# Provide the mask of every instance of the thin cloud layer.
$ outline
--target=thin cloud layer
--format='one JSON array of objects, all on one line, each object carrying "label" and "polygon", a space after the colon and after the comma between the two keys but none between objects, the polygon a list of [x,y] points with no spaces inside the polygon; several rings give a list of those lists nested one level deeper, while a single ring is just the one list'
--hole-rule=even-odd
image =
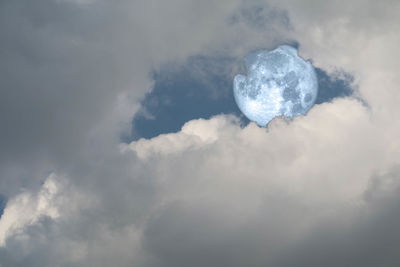
[{"label": "thin cloud layer", "polygon": [[[237,1],[204,2],[192,1],[147,2],[117,1],[111,5],[106,1],[63,1],[41,0],[34,3],[27,1],[2,1],[0,31],[6,38],[1,44],[1,119],[4,130],[0,134],[0,193],[8,198],[0,221],[0,266],[153,266],[333,266],[398,266],[400,237],[396,228],[399,222],[399,192],[400,124],[395,115],[400,113],[396,52],[399,6],[395,1],[356,1],[341,6],[319,1],[270,1],[268,5],[258,2],[248,4]],[[354,76],[355,97],[338,98],[314,106],[307,115],[288,121],[281,118],[274,119],[266,130],[252,123],[242,127],[236,115],[220,115],[186,122],[180,131],[124,143],[118,138],[126,133],[143,97],[151,88],[152,81],[148,73],[168,62],[184,62],[189,56],[223,54],[224,50],[239,58],[254,48],[269,48],[291,40],[298,40],[300,54],[329,75],[340,69]],[[277,15],[270,26],[268,16]]]}]

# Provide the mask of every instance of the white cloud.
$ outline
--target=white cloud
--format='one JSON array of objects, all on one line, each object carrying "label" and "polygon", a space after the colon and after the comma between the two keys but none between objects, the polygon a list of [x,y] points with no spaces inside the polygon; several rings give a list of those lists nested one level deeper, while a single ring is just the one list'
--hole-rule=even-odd
[{"label": "white cloud", "polygon": [[[186,123],[181,132],[162,135],[152,139],[135,141],[129,145],[129,149],[134,151],[143,159],[151,159],[153,170],[161,165],[163,177],[168,176],[171,183],[178,179],[190,179],[195,184],[197,179],[228,185],[235,183],[238,188],[250,186],[257,192],[259,186],[274,188],[312,200],[335,203],[339,201],[346,202],[356,200],[363,194],[371,174],[381,169],[386,169],[395,164],[396,160],[389,161],[388,158],[394,158],[395,154],[387,155],[389,150],[379,142],[383,131],[387,133],[392,129],[387,127],[380,130],[375,128],[367,107],[357,100],[344,99],[314,107],[307,116],[297,118],[289,123],[279,119],[274,120],[267,130],[251,124],[242,129],[237,121],[225,116],[218,116],[208,120],[196,120]],[[191,188],[184,187],[182,194],[188,194]],[[178,192],[174,191],[170,194],[176,196]],[[167,164],[172,164],[169,169]]]},{"label": "white cloud", "polygon": [[59,216],[58,208],[53,203],[55,197],[58,192],[58,186],[53,173],[46,180],[41,189],[37,194],[33,195],[29,192],[24,192],[16,196],[8,202],[0,221],[0,245],[4,247],[7,238],[12,235],[17,235],[23,231],[24,227],[31,225],[37,222],[41,217],[46,216],[56,220]]},{"label": "white cloud", "polygon": [[202,119],[187,122],[178,133],[162,134],[150,140],[143,138],[128,145],[122,144],[121,149],[122,152],[129,150],[135,151],[140,159],[145,159],[154,154],[160,154],[164,156],[174,153],[181,153],[187,150],[202,148],[206,144],[211,144],[217,141],[219,132],[226,127],[233,121],[237,121],[233,117],[229,120],[220,118],[215,118],[209,121]]},{"label": "white cloud", "polygon": [[29,239],[29,235],[26,231],[27,228],[41,223],[41,220],[48,218],[56,222],[64,217],[69,218],[79,211],[89,207],[95,203],[93,196],[87,193],[82,195],[78,190],[67,185],[67,180],[63,177],[58,176],[52,172],[45,180],[42,186],[37,192],[25,190],[8,201],[0,220],[0,246],[7,246],[7,239],[11,237],[15,239],[23,241]]}]

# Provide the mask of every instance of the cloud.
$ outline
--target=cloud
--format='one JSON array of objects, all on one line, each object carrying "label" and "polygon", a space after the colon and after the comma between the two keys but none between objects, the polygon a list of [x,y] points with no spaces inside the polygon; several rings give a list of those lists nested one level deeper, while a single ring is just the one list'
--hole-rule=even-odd
[{"label": "cloud", "polygon": [[[3,124],[0,136],[0,189],[8,200],[0,220],[0,264],[4,266],[227,266],[397,266],[400,260],[397,251],[400,238],[397,234],[400,144],[397,140],[400,126],[395,117],[399,110],[398,62],[396,57],[398,6],[394,1],[355,1],[342,5],[318,1],[270,1],[268,7],[259,2],[249,4],[236,1],[168,1],[117,1],[111,5],[106,1],[99,0],[84,4],[74,1],[39,0],[33,4],[29,1],[1,1],[0,31],[4,40],[1,44],[0,120]],[[188,57],[201,55],[241,57],[256,48],[269,48],[294,40],[298,41],[300,54],[331,76],[337,68],[353,76],[358,93],[368,105],[352,97],[337,98],[314,106],[307,115],[288,121],[280,118],[274,119],[266,130],[251,123],[243,127],[235,115],[221,115],[187,121],[179,131],[123,144],[118,138],[128,129],[141,100],[155,83],[148,74],[172,62],[185,62]],[[282,14],[272,21],[264,14]]]},{"label": "cloud", "polygon": [[224,128],[228,123],[227,121],[214,119],[207,121],[202,119],[187,122],[182,128],[180,132],[172,134],[166,134],[160,135],[150,140],[145,139],[141,139],[128,145],[121,144],[121,150],[124,152],[128,150],[132,150],[136,152],[139,158],[145,159],[155,154],[168,155],[168,154],[184,152],[189,149],[195,149],[201,147],[205,144],[213,144],[218,138],[218,134],[219,130]]},{"label": "cloud", "polygon": [[[59,177],[53,173],[48,176],[38,192],[32,192],[28,191],[18,194],[8,201],[0,220],[0,246],[5,247],[7,239],[10,237],[23,240],[26,236],[25,230],[31,225],[40,224],[42,219],[46,218],[51,220],[56,221],[62,216],[68,216],[77,210],[88,206],[93,200],[89,199],[90,194],[80,195],[76,189],[67,187],[65,178]],[[72,200],[72,196],[79,204],[75,206]]]},{"label": "cloud", "polygon": [[[384,208],[379,201],[366,197],[371,192],[377,195],[384,195],[394,203],[397,199],[395,191],[398,187],[397,172],[391,173],[392,181],[386,188],[394,188],[382,192],[374,185],[377,180],[385,183],[386,175],[370,177],[372,173],[391,169],[392,163],[376,159],[388,157],[388,150],[375,142],[381,133],[375,130],[367,109],[360,101],[347,99],[317,106],[311,110],[308,116],[295,119],[289,124],[279,119],[274,121],[268,131],[251,124],[242,129],[234,120],[222,128],[215,127],[231,120],[223,116],[213,118],[209,121],[200,121],[212,132],[217,129],[217,139],[211,143],[204,141],[202,146],[192,147],[192,141],[181,139],[175,150],[169,148],[168,153],[160,153],[154,146],[164,147],[167,143],[155,138],[148,141],[146,162],[151,162],[152,173],[160,179],[159,188],[160,206],[151,216],[145,228],[143,241],[146,249],[153,253],[159,260],[159,266],[184,266],[190,263],[196,266],[210,265],[215,266],[226,265],[241,266],[251,261],[256,267],[274,263],[280,266],[295,266],[305,264],[317,267],[329,258],[328,266],[354,262],[363,266],[374,266],[359,255],[369,255],[370,248],[364,237],[369,229],[387,221],[380,221],[374,207]],[[385,259],[385,251],[376,248],[374,263]],[[130,148],[140,155],[144,154],[143,147],[138,148],[139,141],[131,144]],[[188,123],[182,132],[171,134],[169,138],[176,138],[194,124]],[[395,264],[398,258],[392,253],[388,266]],[[396,220],[393,216],[389,216],[389,221]],[[336,129],[346,129],[343,133]],[[182,146],[186,146],[186,150],[182,151]],[[397,238],[392,243],[400,242]]]},{"label": "cloud", "polygon": [[22,194],[9,201],[0,222],[0,235],[2,239],[0,239],[0,245],[5,246],[5,241],[8,236],[15,235],[21,230],[28,225],[37,223],[37,222],[41,216],[47,216],[53,219],[59,218],[59,212],[52,204],[52,200],[57,191],[57,186],[51,178],[43,185],[43,187],[36,197],[31,196],[29,193]]}]

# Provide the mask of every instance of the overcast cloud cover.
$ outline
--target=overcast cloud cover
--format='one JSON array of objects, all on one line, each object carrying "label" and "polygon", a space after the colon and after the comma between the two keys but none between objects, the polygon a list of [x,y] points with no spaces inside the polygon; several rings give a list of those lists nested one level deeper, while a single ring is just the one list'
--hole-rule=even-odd
[{"label": "overcast cloud cover", "polygon": [[[159,0],[136,1],[120,0],[6,0],[0,2],[0,195],[4,208],[0,221],[0,266],[100,266],[170,267],[185,266],[261,266],[294,267],[300,266],[397,267],[400,263],[400,112],[399,63],[400,2],[396,0],[374,1],[370,0],[332,1],[305,0],[231,1]],[[299,45],[299,54],[336,80],[352,76],[352,94],[316,104],[307,115],[290,120],[274,119],[267,128],[260,128],[254,123],[244,124],[236,112],[187,121],[178,132],[166,132],[149,139],[138,139],[134,117],[140,113],[150,119],[157,119],[142,105],[157,83],[152,73],[161,73],[168,65],[180,66],[192,57],[223,58],[240,61],[249,51],[262,48],[271,49],[282,43]],[[204,79],[205,90],[216,99],[232,87],[215,86],[201,70],[194,69],[192,74]],[[225,68],[211,59],[206,66],[230,78],[241,68]]]}]

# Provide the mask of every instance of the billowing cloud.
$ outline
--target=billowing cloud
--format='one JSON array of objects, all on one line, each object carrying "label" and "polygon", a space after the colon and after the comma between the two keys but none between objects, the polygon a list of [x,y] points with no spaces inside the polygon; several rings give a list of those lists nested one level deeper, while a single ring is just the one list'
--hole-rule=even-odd
[{"label": "billowing cloud", "polygon": [[[63,1],[41,0],[34,3],[27,1],[5,1],[1,2],[0,30],[5,41],[1,43],[1,111],[0,193],[7,197],[7,203],[0,219],[0,266],[8,266],[228,266],[397,266],[400,261],[397,249],[400,243],[397,227],[399,220],[399,173],[400,144],[397,140],[400,124],[394,115],[399,113],[398,66],[396,51],[399,7],[396,1],[356,1],[342,5],[318,1],[269,1],[269,5],[258,2],[221,1],[217,3],[192,1],[117,1],[111,5],[106,1]],[[221,115],[186,122],[181,130],[123,144],[118,138],[127,130],[140,101],[151,88],[152,81],[148,73],[155,69],[159,71],[166,62],[183,62],[190,56],[204,54],[240,58],[254,48],[269,48],[289,40],[298,40],[300,55],[313,60],[313,64],[330,74],[344,71],[354,76],[355,97],[345,97],[315,105],[306,116],[299,116],[290,121],[275,118],[265,130],[252,123],[242,127],[236,115]]]}]

